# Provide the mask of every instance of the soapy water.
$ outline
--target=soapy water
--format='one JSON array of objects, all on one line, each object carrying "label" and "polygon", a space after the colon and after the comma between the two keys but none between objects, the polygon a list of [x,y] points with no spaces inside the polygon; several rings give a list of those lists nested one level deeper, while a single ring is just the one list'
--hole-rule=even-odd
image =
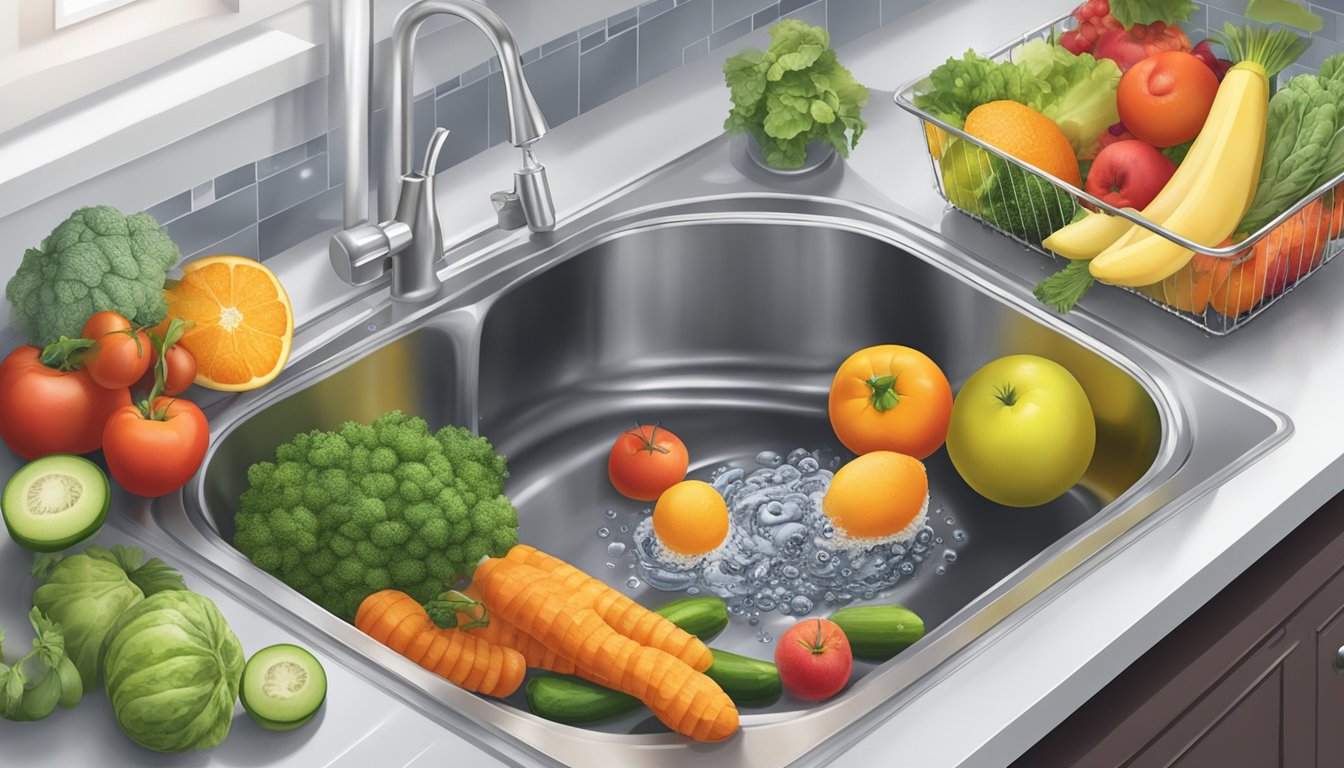
[{"label": "soapy water", "polygon": [[[935,533],[930,524],[942,511],[929,509],[929,518],[903,539],[862,547],[838,534],[820,505],[840,460],[826,449],[811,451],[800,448],[783,457],[772,451],[763,451],[755,457],[756,468],[720,467],[711,474],[710,483],[725,499],[730,514],[730,531],[723,545],[704,557],[688,559],[671,555],[654,536],[650,511],[645,509],[634,529],[632,546],[628,550],[643,582],[658,590],[715,595],[726,601],[730,614],[758,623],[760,614],[774,611],[787,615],[808,615],[818,604],[843,605],[859,599],[871,600],[881,592],[914,578],[922,563],[934,556]],[[946,548],[936,571],[941,576],[956,559],[955,552]]]}]

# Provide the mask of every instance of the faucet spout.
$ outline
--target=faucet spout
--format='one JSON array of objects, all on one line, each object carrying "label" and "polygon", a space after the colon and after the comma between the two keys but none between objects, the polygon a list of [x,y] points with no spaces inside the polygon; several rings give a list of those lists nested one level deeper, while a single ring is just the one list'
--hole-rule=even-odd
[{"label": "faucet spout", "polygon": [[547,132],[548,125],[523,75],[521,57],[516,40],[501,18],[483,4],[469,0],[420,0],[402,11],[395,21],[393,33],[393,60],[388,72],[385,92],[392,101],[387,110],[387,140],[379,193],[379,214],[381,219],[390,219],[396,213],[398,179],[413,168],[415,153],[412,115],[414,94],[413,79],[414,42],[417,31],[425,19],[438,14],[453,15],[468,21],[485,34],[492,44],[500,61],[508,109],[510,143],[520,147],[529,145]]}]

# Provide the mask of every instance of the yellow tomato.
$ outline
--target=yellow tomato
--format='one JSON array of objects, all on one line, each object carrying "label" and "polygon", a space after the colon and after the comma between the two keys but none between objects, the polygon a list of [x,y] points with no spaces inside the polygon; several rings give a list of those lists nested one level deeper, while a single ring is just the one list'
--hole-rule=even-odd
[{"label": "yellow tomato", "polygon": [[849,357],[839,368],[831,385],[828,410],[832,426],[839,440],[851,451],[859,455],[878,450],[892,451],[923,459],[937,450],[946,437],[953,401],[950,385],[940,368],[928,357],[915,349],[898,345],[881,345],[860,350]]}]

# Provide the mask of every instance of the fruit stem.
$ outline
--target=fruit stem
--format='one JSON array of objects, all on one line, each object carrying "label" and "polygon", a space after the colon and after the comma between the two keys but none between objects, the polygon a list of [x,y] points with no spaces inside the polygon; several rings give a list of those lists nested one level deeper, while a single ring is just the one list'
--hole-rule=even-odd
[{"label": "fruit stem", "polygon": [[893,409],[900,403],[900,397],[895,388],[896,380],[896,375],[891,375],[880,377],[874,375],[864,382],[871,388],[870,401],[874,409],[880,413]]},{"label": "fruit stem", "polygon": [[1012,384],[996,387],[996,398],[1000,400],[1005,406],[1014,406],[1017,400],[1017,394],[1015,388]]},{"label": "fruit stem", "polygon": [[642,444],[636,451],[646,451],[651,454],[655,452],[666,454],[670,452],[668,448],[656,444],[656,434],[661,424],[654,424],[650,433],[646,435],[644,432],[644,426],[637,423],[635,431],[627,433],[638,437]]}]

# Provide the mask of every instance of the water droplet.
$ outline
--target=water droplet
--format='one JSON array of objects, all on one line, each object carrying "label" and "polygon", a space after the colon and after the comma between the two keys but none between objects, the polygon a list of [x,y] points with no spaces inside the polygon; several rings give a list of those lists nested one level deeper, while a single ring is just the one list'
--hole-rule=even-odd
[{"label": "water droplet", "polygon": [[802,595],[799,595],[792,598],[790,602],[790,608],[792,612],[801,615],[805,614],[811,611],[814,606],[813,601]]},{"label": "water droplet", "polygon": [[911,562],[904,562],[898,567],[901,574],[908,576],[914,573],[916,569],[915,564]]},{"label": "water droplet", "polygon": [[629,529],[628,525],[621,525],[619,529],[621,533],[628,533]]},{"label": "water droplet", "polygon": [[376,323],[369,323],[367,326],[367,330],[371,332],[376,331],[378,327]]},{"label": "water droplet", "polygon": [[755,458],[756,463],[762,466],[769,467],[776,467],[783,463],[783,459],[777,452],[765,450],[758,453]]},{"label": "water droplet", "polygon": [[614,558],[619,558],[626,552],[626,544],[619,542],[614,542],[608,545],[607,551],[609,555]]},{"label": "water droplet", "polygon": [[959,542],[965,542],[967,538],[966,531],[958,529],[953,532],[952,536],[954,541]]},{"label": "water droplet", "polygon": [[754,626],[759,625],[760,621],[759,613],[748,617],[748,624]]},{"label": "water droplet", "polygon": [[688,595],[696,595],[700,593],[700,589],[694,586],[690,586],[685,590]]},{"label": "water droplet", "polygon": [[816,473],[819,469],[819,464],[816,459],[809,456],[800,460],[797,465],[800,472],[805,475],[810,475]]},{"label": "water droplet", "polygon": [[773,642],[773,636],[767,629],[762,629],[757,632],[756,636],[759,642],[767,644]]},{"label": "water droplet", "polygon": [[611,531],[606,527],[602,527],[597,530],[597,534],[599,538],[609,538]]},{"label": "water droplet", "polygon": [[632,576],[627,579],[625,583],[626,587],[633,589],[640,587],[640,582],[638,578]]},{"label": "water droplet", "polygon": [[915,538],[917,543],[927,545],[931,542],[934,536],[932,529],[923,526],[916,534]]},{"label": "water droplet", "polygon": [[604,515],[609,519],[614,519],[617,515],[616,511],[612,509],[607,509]]},{"label": "water droplet", "polygon": [[949,549],[944,552],[943,556],[945,561],[949,563],[955,562],[958,557],[958,553],[954,550]]},{"label": "water droplet", "polygon": [[945,518],[945,523],[950,526],[954,524],[955,522],[953,517],[949,516]]},{"label": "water droplet", "polygon": [[935,544],[939,544],[940,545],[944,543],[944,539],[940,536],[939,537],[935,537],[934,542]]},{"label": "water droplet", "polygon": [[605,566],[609,569],[613,569],[614,570],[616,568],[616,564],[612,562],[607,562]]},{"label": "water droplet", "polygon": [[940,565],[935,568],[935,575],[943,575],[947,572],[946,566]]}]

